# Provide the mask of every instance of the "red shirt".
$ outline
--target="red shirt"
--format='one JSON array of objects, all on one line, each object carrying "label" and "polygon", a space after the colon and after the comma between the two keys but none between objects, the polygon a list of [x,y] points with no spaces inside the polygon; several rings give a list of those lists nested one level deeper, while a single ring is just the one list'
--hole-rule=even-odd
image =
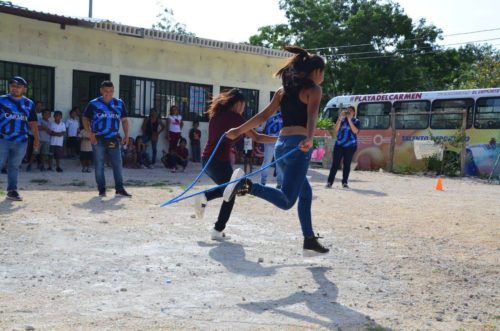
[{"label": "red shirt", "polygon": [[[231,111],[225,111],[213,117],[209,122],[208,139],[202,155],[204,157],[209,157],[212,153],[221,136],[230,129],[242,125],[246,120],[241,115]],[[221,161],[230,161],[230,150],[232,146],[237,140],[232,140],[225,138],[219,147],[214,157]]]}]

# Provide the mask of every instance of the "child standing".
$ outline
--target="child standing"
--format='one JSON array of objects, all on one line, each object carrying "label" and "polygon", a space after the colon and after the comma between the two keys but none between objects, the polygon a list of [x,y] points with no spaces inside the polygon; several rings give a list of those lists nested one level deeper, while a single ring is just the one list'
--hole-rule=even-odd
[{"label": "child standing", "polygon": [[93,157],[92,146],[89,138],[88,133],[84,128],[82,128],[79,134],[80,140],[80,159],[82,167],[82,172],[89,173],[91,172],[90,168],[92,161]]},{"label": "child standing", "polygon": [[197,120],[193,121],[193,127],[190,129],[189,134],[190,143],[191,149],[191,160],[196,163],[201,162],[201,132],[199,129],[199,122],[200,121]]},{"label": "child standing", "polygon": [[177,148],[179,139],[180,139],[183,125],[182,117],[179,113],[179,110],[177,106],[173,105],[170,109],[170,114],[167,118],[167,140],[169,143],[169,151],[175,150]]},{"label": "child standing", "polygon": [[244,159],[244,172],[247,173],[252,172],[253,168],[253,142],[251,138],[245,135],[244,140],[244,145],[243,149]]},{"label": "child standing", "polygon": [[80,122],[76,110],[72,109],[70,112],[70,118],[66,121],[67,133],[67,149],[69,157],[73,157],[77,156],[79,149],[79,143],[78,139],[79,139],[78,133],[80,126]]},{"label": "child standing", "polygon": [[60,166],[60,161],[63,155],[63,149],[64,137],[66,130],[66,126],[64,122],[62,122],[62,111],[54,111],[54,122],[52,122],[50,127],[51,131],[50,135],[51,135],[50,147],[52,155],[53,155],[56,162],[56,172],[64,172]]},{"label": "child standing", "polygon": [[42,117],[40,123],[39,131],[40,149],[40,158],[41,160],[40,171],[46,171],[44,166],[46,162],[47,165],[47,171],[53,171],[51,166],[52,162],[52,157],[50,149],[51,141],[51,123],[50,121],[51,113],[49,109],[44,109],[42,112]]}]

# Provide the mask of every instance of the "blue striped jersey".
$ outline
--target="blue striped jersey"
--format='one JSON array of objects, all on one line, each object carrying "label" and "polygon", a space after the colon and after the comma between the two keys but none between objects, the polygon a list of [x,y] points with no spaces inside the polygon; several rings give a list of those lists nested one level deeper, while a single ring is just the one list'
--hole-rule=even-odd
[{"label": "blue striped jersey", "polygon": [[278,112],[275,114],[266,121],[265,129],[265,133],[268,135],[273,136],[278,136],[280,131],[281,130],[283,126],[283,122],[281,112]]},{"label": "blue striped jersey", "polygon": [[34,107],[34,103],[29,99],[23,96],[21,99],[17,100],[9,94],[0,96],[0,139],[16,142],[27,142],[29,127],[28,122],[37,122],[37,116]]},{"label": "blue striped jersey", "polygon": [[[336,139],[336,145],[343,147],[347,147],[356,146],[357,144],[357,136],[351,129],[347,119],[343,119],[340,126]],[[356,118],[352,118],[352,122],[359,130],[360,126],[360,120]]]},{"label": "blue striped jersey", "polygon": [[127,117],[126,109],[122,100],[114,98],[107,105],[101,97],[95,99],[90,101],[84,112],[84,116],[89,119],[91,128],[93,133],[102,138],[113,138],[117,136],[119,132],[120,124],[121,120]]}]

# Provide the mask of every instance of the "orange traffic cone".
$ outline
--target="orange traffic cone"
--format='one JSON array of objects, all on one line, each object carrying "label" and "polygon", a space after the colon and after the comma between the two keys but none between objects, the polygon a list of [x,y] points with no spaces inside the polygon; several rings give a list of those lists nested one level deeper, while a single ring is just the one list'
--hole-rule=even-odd
[{"label": "orange traffic cone", "polygon": [[443,180],[442,178],[438,178],[437,181],[435,188],[435,190],[439,191],[443,191]]}]

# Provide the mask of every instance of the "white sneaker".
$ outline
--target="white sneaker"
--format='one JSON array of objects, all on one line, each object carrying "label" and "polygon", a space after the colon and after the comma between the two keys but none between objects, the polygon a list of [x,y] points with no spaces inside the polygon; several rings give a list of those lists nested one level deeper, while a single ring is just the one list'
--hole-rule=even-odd
[{"label": "white sneaker", "polygon": [[207,200],[205,194],[199,194],[201,195],[197,195],[194,200],[194,208],[195,214],[197,219],[203,219],[204,217],[205,209],[207,204]]},{"label": "white sneaker", "polygon": [[212,229],[211,234],[211,239],[217,241],[226,241],[224,240],[230,239],[230,237],[226,235],[223,231],[220,231],[220,232],[214,229]]},{"label": "white sneaker", "polygon": [[[227,185],[223,193],[223,199],[225,202],[229,202],[234,195],[233,193],[235,189],[237,189],[239,182],[234,182],[234,183]],[[231,181],[235,180],[244,176],[245,174],[244,170],[240,168],[238,168],[233,171],[230,181]]]}]

